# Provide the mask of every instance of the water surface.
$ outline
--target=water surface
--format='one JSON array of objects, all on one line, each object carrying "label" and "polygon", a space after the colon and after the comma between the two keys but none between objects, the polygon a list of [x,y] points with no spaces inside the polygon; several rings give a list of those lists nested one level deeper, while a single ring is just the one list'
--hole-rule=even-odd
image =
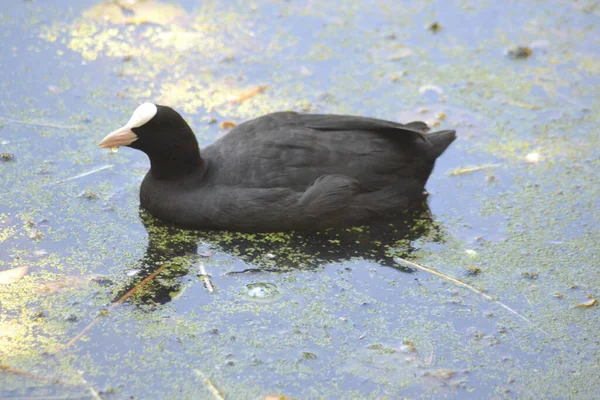
[{"label": "water surface", "polygon": [[[470,2],[456,1],[240,2],[193,1],[124,3],[54,0],[10,2],[0,11],[0,72],[0,152],[10,154],[0,159],[0,271],[13,271],[12,281],[0,274],[0,396],[7,398],[257,398],[276,392],[295,398],[520,398],[597,398],[599,394],[598,299],[599,178],[599,9],[593,1]],[[308,238],[295,235],[249,235],[182,231],[160,225],[138,208],[138,187],[149,165],[143,154],[126,148],[115,154],[97,149],[100,138],[125,122],[134,108],[145,100],[167,104],[181,111],[205,146],[224,133],[221,122],[239,122],[272,111],[288,110],[358,114],[401,121],[421,119],[440,129],[457,129],[459,138],[439,160],[428,184],[429,208],[395,230],[360,229]],[[440,272],[446,277],[393,263],[396,256]],[[520,45],[532,49],[528,57],[512,59],[506,51]],[[447,279],[451,276],[481,291],[484,296]],[[122,303],[114,303],[132,289],[135,293]],[[441,29],[427,29],[436,21]]]}]

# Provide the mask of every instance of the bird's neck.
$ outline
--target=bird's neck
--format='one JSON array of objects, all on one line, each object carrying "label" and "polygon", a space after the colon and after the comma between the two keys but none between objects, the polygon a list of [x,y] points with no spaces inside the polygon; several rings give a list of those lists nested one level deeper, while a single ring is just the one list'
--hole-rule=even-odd
[{"label": "bird's neck", "polygon": [[158,152],[155,154],[148,154],[150,159],[151,167],[150,172],[155,179],[159,180],[184,178],[191,175],[202,174],[205,167],[205,161],[201,158],[199,149],[197,146],[193,148],[178,149],[176,150]]}]

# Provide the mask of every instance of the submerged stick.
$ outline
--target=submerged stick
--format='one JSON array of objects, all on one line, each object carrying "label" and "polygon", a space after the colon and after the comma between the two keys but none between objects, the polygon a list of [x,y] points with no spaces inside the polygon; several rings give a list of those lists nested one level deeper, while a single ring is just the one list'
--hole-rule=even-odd
[{"label": "submerged stick", "polygon": [[[163,264],[163,265],[142,280],[115,302],[114,302],[107,308],[107,312],[114,310],[118,306],[125,301],[152,279],[153,279],[161,272],[166,268],[167,264]],[[96,316],[93,320],[65,345],[61,350],[63,350],[69,347],[77,341],[99,321],[103,316]]]},{"label": "submerged stick", "polygon": [[[495,298],[468,284],[450,276],[432,269],[395,256],[394,261],[402,265],[427,272],[434,275],[445,279],[455,284],[455,285],[463,287],[473,292],[478,294],[487,300],[491,301],[527,322],[535,326],[533,322],[510,307]],[[548,334],[540,328],[536,327],[546,335]]]},{"label": "submerged stick", "polygon": [[193,371],[200,377],[203,379],[208,389],[216,400],[225,400],[224,396],[221,392],[212,382],[209,377],[205,375],[202,371],[198,369],[194,369]]},{"label": "submerged stick", "polygon": [[204,285],[209,292],[214,292],[215,288],[211,280],[210,276],[206,271],[204,263],[200,262],[199,265],[200,274],[200,278],[204,284]]},{"label": "submerged stick", "polygon": [[115,165],[109,164],[81,174],[71,177],[55,182],[44,185],[45,186],[51,186],[56,185],[70,181],[78,179],[83,177],[88,176],[93,174],[113,167]]},{"label": "submerged stick", "polygon": [[88,390],[95,400],[103,400],[99,393],[92,387],[88,388]]},{"label": "submerged stick", "polygon": [[88,382],[82,377],[84,376],[80,376],[81,381],[87,386],[87,388],[91,395],[94,400],[103,400],[99,393],[98,392],[94,387],[90,386]]},{"label": "submerged stick", "polygon": [[[81,376],[82,384],[78,384],[66,382],[56,378],[49,378],[41,375],[18,369],[9,366],[4,364],[0,364],[0,371],[11,373],[24,376],[52,384],[59,384],[65,386],[78,387],[85,386],[95,400],[103,400],[97,391],[86,381]],[[51,399],[55,397],[43,397],[45,399]],[[64,397],[56,397],[56,399],[64,399]],[[31,397],[31,399],[37,399],[37,397]],[[42,397],[38,397],[41,399]]]},{"label": "submerged stick", "polygon": [[452,170],[449,173],[449,175],[454,176],[465,174],[482,170],[490,168],[492,168],[500,166],[500,164],[490,164],[486,165],[482,165],[470,167],[461,168]]},{"label": "submerged stick", "polygon": [[82,126],[72,125],[61,125],[50,123],[44,122],[40,122],[26,121],[10,118],[0,117],[0,121],[4,121],[14,123],[25,125],[37,126],[53,128],[62,129],[80,129]]},{"label": "submerged stick", "polygon": [[56,378],[51,378],[30,372],[8,366],[10,365],[0,364],[0,372],[5,372],[23,376],[52,384],[74,387],[80,387],[85,385],[66,382]]}]

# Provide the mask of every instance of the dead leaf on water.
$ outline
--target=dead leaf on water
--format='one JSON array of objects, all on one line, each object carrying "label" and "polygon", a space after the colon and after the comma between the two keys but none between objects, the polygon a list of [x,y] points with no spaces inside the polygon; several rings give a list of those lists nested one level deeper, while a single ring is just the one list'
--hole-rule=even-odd
[{"label": "dead leaf on water", "polygon": [[508,99],[504,99],[500,100],[501,105],[502,104],[506,104],[526,109],[533,110],[537,110],[541,109],[541,107],[537,105]]},{"label": "dead leaf on water", "polygon": [[469,276],[474,276],[479,275],[482,271],[480,267],[476,266],[468,266],[466,269],[466,274]]},{"label": "dead leaf on water", "polygon": [[592,299],[588,301],[583,303],[577,304],[576,307],[581,308],[587,308],[595,306],[598,302],[598,300],[596,299]]},{"label": "dead leaf on water", "polygon": [[537,152],[531,152],[526,155],[525,160],[528,163],[533,163],[531,164],[538,163],[541,159],[541,155]]},{"label": "dead leaf on water", "polygon": [[248,91],[230,100],[231,103],[239,103],[244,101],[266,90],[267,86],[268,85],[261,85]]},{"label": "dead leaf on water", "polygon": [[33,230],[29,235],[29,239],[30,238],[37,241],[41,240],[43,237],[44,236],[43,233],[37,230]]},{"label": "dead leaf on water", "polygon": [[526,272],[522,272],[521,275],[524,278],[534,280],[538,279],[539,275],[539,272],[531,271],[524,271]]},{"label": "dead leaf on water", "polygon": [[34,292],[39,295],[45,295],[59,293],[76,288],[80,287],[85,281],[85,279],[81,277],[71,276],[65,276],[52,281],[42,281],[38,282],[39,286]]},{"label": "dead leaf on water", "polygon": [[405,340],[398,350],[403,353],[416,353],[417,351],[416,347],[414,345],[411,341],[407,340]]},{"label": "dead leaf on water", "polygon": [[238,125],[234,122],[230,121],[225,121],[221,123],[220,126],[221,129],[230,129]]},{"label": "dead leaf on water", "polygon": [[469,167],[462,168],[451,170],[448,175],[455,176],[465,174],[482,170],[489,168],[497,167],[499,165],[497,164],[488,164],[490,165],[485,165]]},{"label": "dead leaf on water", "polygon": [[10,284],[15,282],[21,279],[28,271],[28,266],[23,266],[15,268],[3,271],[0,271],[0,284]]},{"label": "dead leaf on water", "polygon": [[516,59],[520,59],[529,57],[532,53],[532,49],[526,46],[516,46],[512,48],[507,50],[507,55],[511,58]]},{"label": "dead leaf on water", "polygon": [[425,377],[429,377],[439,381],[445,381],[450,379],[456,374],[456,370],[437,370],[439,371],[429,372],[425,373]]},{"label": "dead leaf on water", "polygon": [[0,322],[0,338],[4,337],[5,338],[13,338],[22,337],[26,333],[27,329],[24,325],[20,324],[17,320],[4,320]]},{"label": "dead leaf on water", "polygon": [[98,198],[98,196],[94,193],[88,190],[86,190],[79,193],[77,197],[84,198],[89,200],[93,200]]},{"label": "dead leaf on water", "polygon": [[162,25],[166,25],[186,15],[185,11],[181,7],[171,4],[163,3],[152,0],[147,0],[143,1],[106,1],[95,6],[83,13],[84,17],[96,20],[109,21],[114,24],[138,24],[152,23]]},{"label": "dead leaf on water", "polygon": [[436,85],[424,85],[419,88],[419,93],[422,94],[431,91],[441,95],[442,94],[444,93],[443,89]]},{"label": "dead leaf on water", "polygon": [[442,27],[438,22],[434,22],[427,25],[426,28],[427,29],[432,32],[435,33],[439,32],[442,28]]},{"label": "dead leaf on water", "polygon": [[466,254],[470,257],[477,257],[478,253],[475,250],[471,249],[467,249],[466,251],[465,249],[465,254]]},{"label": "dead leaf on water", "polygon": [[388,57],[390,61],[397,61],[405,58],[410,56],[414,53],[412,49],[404,47],[396,50],[393,52],[395,53]]},{"label": "dead leaf on water", "polygon": [[122,8],[118,5],[112,2],[105,2],[97,5],[84,12],[83,16],[87,18],[98,20],[110,21],[114,23],[123,23],[124,17]]}]

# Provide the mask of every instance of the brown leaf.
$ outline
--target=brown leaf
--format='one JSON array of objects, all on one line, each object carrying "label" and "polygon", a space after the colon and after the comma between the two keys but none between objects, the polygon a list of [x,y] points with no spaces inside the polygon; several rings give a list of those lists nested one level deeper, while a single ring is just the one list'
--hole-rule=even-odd
[{"label": "brown leaf", "polygon": [[439,381],[443,381],[448,380],[453,377],[456,373],[456,371],[454,370],[436,370],[438,371],[430,372],[426,373],[426,376],[430,377]]},{"label": "brown leaf", "polygon": [[83,278],[79,277],[69,276],[65,276],[57,280],[49,281],[43,281],[39,282],[39,287],[35,289],[35,293],[40,295],[44,295],[58,293],[75,288],[79,287],[84,282]]},{"label": "brown leaf", "polygon": [[238,103],[246,100],[266,90],[267,86],[268,85],[261,85],[257,87],[242,94],[237,97],[230,100],[231,103]]},{"label": "brown leaf", "polygon": [[237,124],[235,122],[229,121],[225,121],[221,123],[220,126],[223,129],[230,129],[236,126]]},{"label": "brown leaf", "polygon": [[588,308],[594,306],[598,303],[598,300],[596,299],[592,299],[588,301],[583,303],[577,304],[576,307],[583,308]]},{"label": "brown leaf", "polygon": [[[152,23],[160,25],[166,25],[171,23],[184,16],[185,12],[181,7],[152,0],[131,2],[125,1],[105,1],[89,9],[84,13],[84,17],[97,20],[105,21],[109,21],[114,24],[133,24],[137,25],[147,23]],[[127,14],[133,14],[129,17]]]},{"label": "brown leaf", "polygon": [[462,168],[451,170],[448,175],[455,176],[465,174],[482,170],[495,167],[499,165],[495,164],[491,164],[493,165],[484,165],[469,167]]},{"label": "brown leaf", "polygon": [[509,57],[516,59],[529,57],[532,53],[532,52],[531,48],[524,46],[517,46],[508,50],[507,53]]},{"label": "brown leaf", "polygon": [[26,274],[28,270],[28,266],[22,266],[20,267],[14,268],[4,271],[0,271],[0,284],[10,284],[15,282],[19,280]]}]

